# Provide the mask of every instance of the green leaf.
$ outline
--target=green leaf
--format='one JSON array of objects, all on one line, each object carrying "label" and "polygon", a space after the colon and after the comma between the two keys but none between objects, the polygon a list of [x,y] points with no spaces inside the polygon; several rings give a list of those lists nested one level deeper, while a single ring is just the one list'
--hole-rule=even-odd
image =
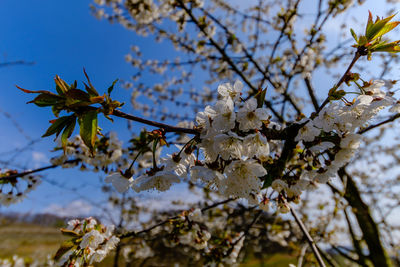
[{"label": "green leaf", "polygon": [[371,25],[370,26],[366,32],[365,36],[366,36],[369,41],[370,41],[383,35],[378,36],[379,33],[385,26],[395,15],[393,15],[381,20],[379,19],[375,20],[377,21]]},{"label": "green leaf", "polygon": [[66,93],[66,97],[69,98],[70,98],[83,101],[90,101],[90,97],[89,94],[79,89],[71,89]]},{"label": "green leaf", "polygon": [[63,116],[53,121],[52,125],[50,126],[42,137],[45,137],[50,136],[54,134],[56,134],[57,137],[59,134],[68,123],[71,119],[71,116]]},{"label": "green leaf", "polygon": [[45,92],[47,93],[42,93],[35,98],[31,101],[27,102],[29,103],[33,103],[40,107],[52,106],[64,100],[64,98],[54,94]]},{"label": "green leaf", "polygon": [[267,188],[271,186],[273,181],[273,180],[272,176],[267,174],[267,175],[261,178],[264,181],[262,189],[263,188]]},{"label": "green leaf", "polygon": [[62,228],[59,230],[61,231],[63,235],[74,237],[78,237],[81,236],[77,233],[75,231]]},{"label": "green leaf", "polygon": [[68,139],[72,134],[76,124],[76,120],[74,117],[74,119],[70,121],[70,123],[66,126],[64,131],[63,132],[61,136],[61,141],[64,152],[65,152],[66,147]]},{"label": "green leaf", "polygon": [[357,36],[352,28],[350,30],[352,36],[357,43],[358,43],[358,39]]},{"label": "green leaf", "polygon": [[59,102],[61,103],[58,103],[54,105],[52,105],[52,111],[55,116],[58,117],[60,112],[64,109],[65,103],[63,102]]},{"label": "green leaf", "polygon": [[42,93],[51,94],[56,95],[52,93],[52,92],[44,90],[41,90],[35,91],[22,88],[16,85],[17,88],[22,91],[26,93],[38,93],[38,94]]},{"label": "green leaf", "polygon": [[105,100],[104,101],[105,97],[106,96],[92,96],[94,97],[90,97],[90,102],[93,103],[103,103]]},{"label": "green leaf", "polygon": [[97,135],[97,129],[98,121],[97,114],[98,114],[97,110],[92,110],[86,113],[85,113],[80,117],[78,121],[80,126],[80,135],[83,141],[89,148],[93,153],[93,151]]},{"label": "green leaf", "polygon": [[366,27],[366,31],[365,31],[366,33],[370,31],[370,29],[373,24],[373,17],[371,11],[368,11],[369,13],[368,19]]},{"label": "green leaf", "polygon": [[256,96],[257,102],[257,108],[262,108],[262,107],[264,103],[267,89],[265,89],[260,91],[259,91]]},{"label": "green leaf", "polygon": [[92,84],[85,70],[85,68],[83,68],[84,74],[88,82],[89,86],[85,84],[85,88],[88,93],[92,96],[98,96],[99,94]]},{"label": "green leaf", "polygon": [[394,29],[396,27],[400,24],[400,22],[396,21],[395,22],[391,22],[386,24],[377,34],[375,37],[377,38],[378,37],[382,36],[387,33]]},{"label": "green leaf", "polygon": [[77,245],[71,240],[68,240],[63,242],[60,247],[57,251],[54,257],[54,260],[57,261],[67,252],[75,247],[76,249]]},{"label": "green leaf", "polygon": [[109,97],[114,88],[114,86],[118,80],[117,78],[116,80],[114,80],[112,84],[108,89],[107,92],[108,90],[108,95]]},{"label": "green leaf", "polygon": [[346,95],[346,92],[343,90],[332,90],[336,88],[332,88],[329,92],[328,97],[329,95],[329,100],[339,100]]},{"label": "green leaf", "polygon": [[73,89],[77,89],[77,80],[75,80],[73,84],[71,84],[70,88]]},{"label": "green leaf", "polygon": [[359,40],[358,41],[358,45],[361,46],[365,46],[368,42],[367,38],[364,36],[360,36]]},{"label": "green leaf", "polygon": [[394,41],[396,42],[386,43],[380,44],[373,47],[372,51],[375,52],[388,52],[395,53],[400,52],[400,46],[398,45],[400,41]]},{"label": "green leaf", "polygon": [[55,81],[56,85],[56,89],[59,94],[60,95],[64,95],[70,88],[68,84],[57,75],[56,74]]},{"label": "green leaf", "polygon": [[17,85],[14,87],[16,87],[20,90],[25,93],[32,94],[42,94],[40,93],[47,94],[51,94],[55,95],[52,92],[43,90],[34,91],[22,88]]},{"label": "green leaf", "polygon": [[66,104],[68,107],[72,107],[87,106],[92,104],[90,100],[90,95],[87,93],[79,89],[70,89],[66,94]]}]

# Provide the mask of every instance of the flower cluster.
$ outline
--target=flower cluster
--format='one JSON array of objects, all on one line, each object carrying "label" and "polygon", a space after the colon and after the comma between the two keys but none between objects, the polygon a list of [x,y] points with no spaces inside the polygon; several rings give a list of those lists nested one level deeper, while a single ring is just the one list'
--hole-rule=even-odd
[{"label": "flower cluster", "polygon": [[72,236],[73,238],[63,243],[54,257],[58,266],[87,266],[84,264],[91,264],[94,262],[99,262],[103,260],[111,250],[113,250],[119,242],[119,238],[113,235],[114,230],[114,226],[110,226],[106,227],[100,224],[94,219],[92,217],[82,220],[69,220],[67,229],[62,229],[62,233],[68,236]]},{"label": "flower cluster", "polygon": [[216,189],[223,195],[227,197],[234,197],[245,198],[253,203],[262,188],[262,181],[260,178],[268,174],[262,164],[270,158],[270,146],[266,136],[260,131],[264,128],[271,127],[274,125],[269,123],[269,116],[267,110],[259,106],[256,98],[251,98],[244,102],[241,100],[241,92],[244,85],[238,80],[233,86],[227,83],[218,87],[219,99],[214,106],[207,106],[204,111],[197,114],[196,121],[201,130],[199,146],[204,155],[204,162],[197,161],[195,166],[191,167],[191,177],[192,181],[200,180],[207,183]]},{"label": "flower cluster", "polygon": [[331,178],[335,177],[338,169],[350,161],[355,154],[361,143],[362,136],[356,132],[366,126],[371,119],[378,114],[379,111],[391,105],[396,105],[395,99],[384,92],[381,88],[385,85],[385,81],[377,81],[365,85],[364,89],[364,94],[360,94],[351,102],[347,102],[343,105],[336,101],[331,103],[326,106],[312,119],[302,119],[303,126],[295,137],[295,141],[301,142],[302,146],[299,150],[301,153],[297,159],[297,163],[302,162],[303,169],[299,170],[298,180],[290,180],[277,179],[272,182],[272,187],[279,192],[285,191],[289,198],[297,197],[306,189],[315,187],[317,183],[326,183]]},{"label": "flower cluster", "polygon": [[392,106],[391,111],[396,111],[399,105],[393,97],[380,89],[387,83],[380,81],[365,83],[359,95],[351,102],[342,97],[343,104],[336,100],[331,101],[318,112],[289,126],[282,125],[271,121],[267,109],[262,107],[262,100],[259,94],[246,100],[241,97],[243,85],[238,81],[233,85],[226,83],[218,87],[219,100],[213,106],[209,106],[197,114],[196,121],[199,134],[194,138],[189,140],[183,147],[179,147],[179,153],[175,153],[153,163],[152,168],[137,178],[117,173],[110,174],[105,181],[111,182],[121,193],[131,187],[137,192],[154,189],[161,191],[167,190],[175,183],[190,179],[192,183],[200,182],[226,197],[245,198],[252,204],[259,204],[262,209],[268,209],[270,199],[265,196],[267,188],[271,187],[277,194],[277,207],[282,213],[289,210],[284,198],[290,201],[297,201],[304,190],[316,188],[318,183],[325,183],[331,178],[335,176],[338,169],[351,160],[360,144],[362,136],[357,132],[362,128],[385,107]]},{"label": "flower cluster", "polygon": [[[97,171],[101,169],[106,169],[110,165],[114,163],[118,164],[123,154],[122,143],[117,137],[116,133],[112,132],[107,136],[105,136],[96,142],[96,147],[97,149],[95,154],[91,153],[88,147],[85,145],[80,136],[75,136],[73,140],[69,141],[66,146],[65,153],[51,159],[51,163],[55,165],[61,165],[65,167],[75,166],[78,160],[84,164],[92,166],[94,171]],[[77,160],[76,162],[71,164],[65,163],[69,159],[73,159]]]},{"label": "flower cluster", "polygon": [[[239,233],[229,231],[225,229],[216,230],[226,224],[226,222],[211,222],[209,217],[198,208],[182,212],[182,214],[175,219],[170,221],[170,223],[166,228],[169,233],[166,239],[164,239],[164,245],[168,247],[173,247],[178,245],[191,247],[196,251],[200,252],[206,260],[206,266],[233,266],[236,262],[244,242],[245,238],[243,231]],[[215,231],[216,236],[212,236],[207,227],[211,227]],[[214,215],[213,219],[214,219],[222,214]]]},{"label": "flower cluster", "polygon": [[22,201],[28,193],[35,189],[41,182],[38,176],[30,175],[16,176],[19,172],[12,170],[5,170],[0,173],[0,204],[6,206]]}]

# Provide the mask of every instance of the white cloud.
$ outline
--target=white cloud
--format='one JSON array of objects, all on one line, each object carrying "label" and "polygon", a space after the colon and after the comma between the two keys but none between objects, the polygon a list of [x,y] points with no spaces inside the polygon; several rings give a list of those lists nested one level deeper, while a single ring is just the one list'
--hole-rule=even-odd
[{"label": "white cloud", "polygon": [[43,153],[38,151],[33,151],[32,154],[32,159],[34,166],[34,168],[38,168],[39,167],[44,163],[48,163],[49,161],[48,157]]},{"label": "white cloud", "polygon": [[65,206],[62,206],[58,204],[51,204],[45,208],[43,209],[42,213],[48,213],[56,215],[63,217],[84,217],[89,215],[93,208],[93,206],[87,202],[83,200],[75,200]]}]

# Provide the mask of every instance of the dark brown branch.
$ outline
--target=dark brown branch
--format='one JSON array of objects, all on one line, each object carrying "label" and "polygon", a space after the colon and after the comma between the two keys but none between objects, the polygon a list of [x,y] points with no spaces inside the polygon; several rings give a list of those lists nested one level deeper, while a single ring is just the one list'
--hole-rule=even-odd
[{"label": "dark brown branch", "polygon": [[128,114],[118,110],[114,110],[112,114],[113,115],[117,117],[124,118],[128,120],[134,121],[142,123],[159,128],[163,129],[167,132],[184,133],[197,135],[199,132],[198,130],[194,129],[178,127],[173,126],[162,123],[149,120],[143,118]]},{"label": "dark brown branch", "polygon": [[[357,50],[355,53],[353,58],[350,64],[345,72],[342,76],[339,81],[334,87],[336,89],[338,89],[345,80],[350,71],[357,61],[361,56],[361,53]],[[317,114],[321,111],[324,106],[329,103],[329,95],[324,101],[317,111]]]},{"label": "dark brown branch", "polygon": [[399,113],[392,116],[386,120],[383,121],[373,125],[371,125],[365,128],[358,131],[359,134],[362,134],[369,131],[373,129],[381,126],[390,122],[392,122],[398,118],[400,117],[400,113]]},{"label": "dark brown branch", "polygon": [[[39,172],[46,170],[55,168],[61,166],[59,165],[49,165],[51,166],[47,166],[36,169],[29,171],[22,172],[20,173],[12,174],[8,176],[2,177],[0,177],[0,180],[9,180],[24,176]],[[76,159],[72,160],[69,160],[64,162],[63,164],[66,164],[77,163],[81,161],[80,159]]]},{"label": "dark brown branch", "polygon": [[311,81],[309,77],[305,77],[304,80],[305,83],[310,97],[315,110],[317,111],[319,107],[319,104],[317,98],[316,99],[314,88],[312,86]]},{"label": "dark brown branch", "polygon": [[[273,60],[275,54],[284,35],[286,30],[289,25],[290,20],[298,13],[296,12],[292,12],[289,17],[285,20],[280,32],[279,36],[275,42],[270,55],[269,58],[268,62],[271,63]],[[268,64],[265,69],[265,72],[268,72],[270,67],[273,64]],[[294,8],[297,12],[297,6],[299,5],[300,1],[297,1],[294,6]],[[261,86],[262,86],[265,79],[264,78],[261,82]]]},{"label": "dark brown branch", "polygon": [[325,260],[330,266],[335,267],[340,267],[336,260],[328,253],[324,252],[326,251],[321,250],[319,246],[317,246],[317,248],[321,255],[324,260],[325,258]]}]

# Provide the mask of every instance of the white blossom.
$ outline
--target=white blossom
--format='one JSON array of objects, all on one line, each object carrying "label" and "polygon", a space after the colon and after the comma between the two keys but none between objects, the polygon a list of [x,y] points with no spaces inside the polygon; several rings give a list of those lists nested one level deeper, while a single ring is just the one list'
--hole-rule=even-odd
[{"label": "white blossom", "polygon": [[127,178],[123,176],[120,172],[115,172],[110,174],[106,177],[105,182],[110,183],[116,188],[119,193],[121,193],[126,192],[133,183],[133,178]]},{"label": "white blossom", "polygon": [[261,129],[263,120],[267,120],[269,116],[267,110],[264,108],[257,108],[257,100],[254,98],[250,98],[252,99],[247,100],[242,108],[239,109],[237,116],[237,120],[239,123],[239,129],[242,131],[246,131],[254,129]]},{"label": "white blossom", "polygon": [[172,170],[165,170],[161,171],[157,171],[155,174],[150,175],[148,174],[144,174],[141,176],[135,179],[132,185],[133,189],[137,192],[155,189],[159,191],[165,191],[169,189],[174,183],[180,183],[181,181],[180,177]]},{"label": "white blossom", "polygon": [[237,102],[240,98],[241,92],[243,87],[243,83],[241,81],[237,80],[232,87],[232,84],[226,83],[218,86],[218,92],[219,94],[224,100],[229,99],[234,100],[232,101]]},{"label": "white blossom", "polygon": [[263,166],[252,159],[249,159],[244,161],[240,160],[236,160],[231,162],[226,168],[225,172],[227,177],[223,182],[224,187],[222,190],[224,195],[237,197],[244,198],[250,198],[250,195],[254,194],[256,195],[261,189],[262,183],[260,178],[268,173]]},{"label": "white blossom", "polygon": [[320,130],[315,127],[312,121],[309,121],[301,128],[300,129],[297,136],[296,135],[295,141],[299,141],[302,140],[306,142],[310,142],[314,140],[316,136],[317,136],[320,134]]}]

